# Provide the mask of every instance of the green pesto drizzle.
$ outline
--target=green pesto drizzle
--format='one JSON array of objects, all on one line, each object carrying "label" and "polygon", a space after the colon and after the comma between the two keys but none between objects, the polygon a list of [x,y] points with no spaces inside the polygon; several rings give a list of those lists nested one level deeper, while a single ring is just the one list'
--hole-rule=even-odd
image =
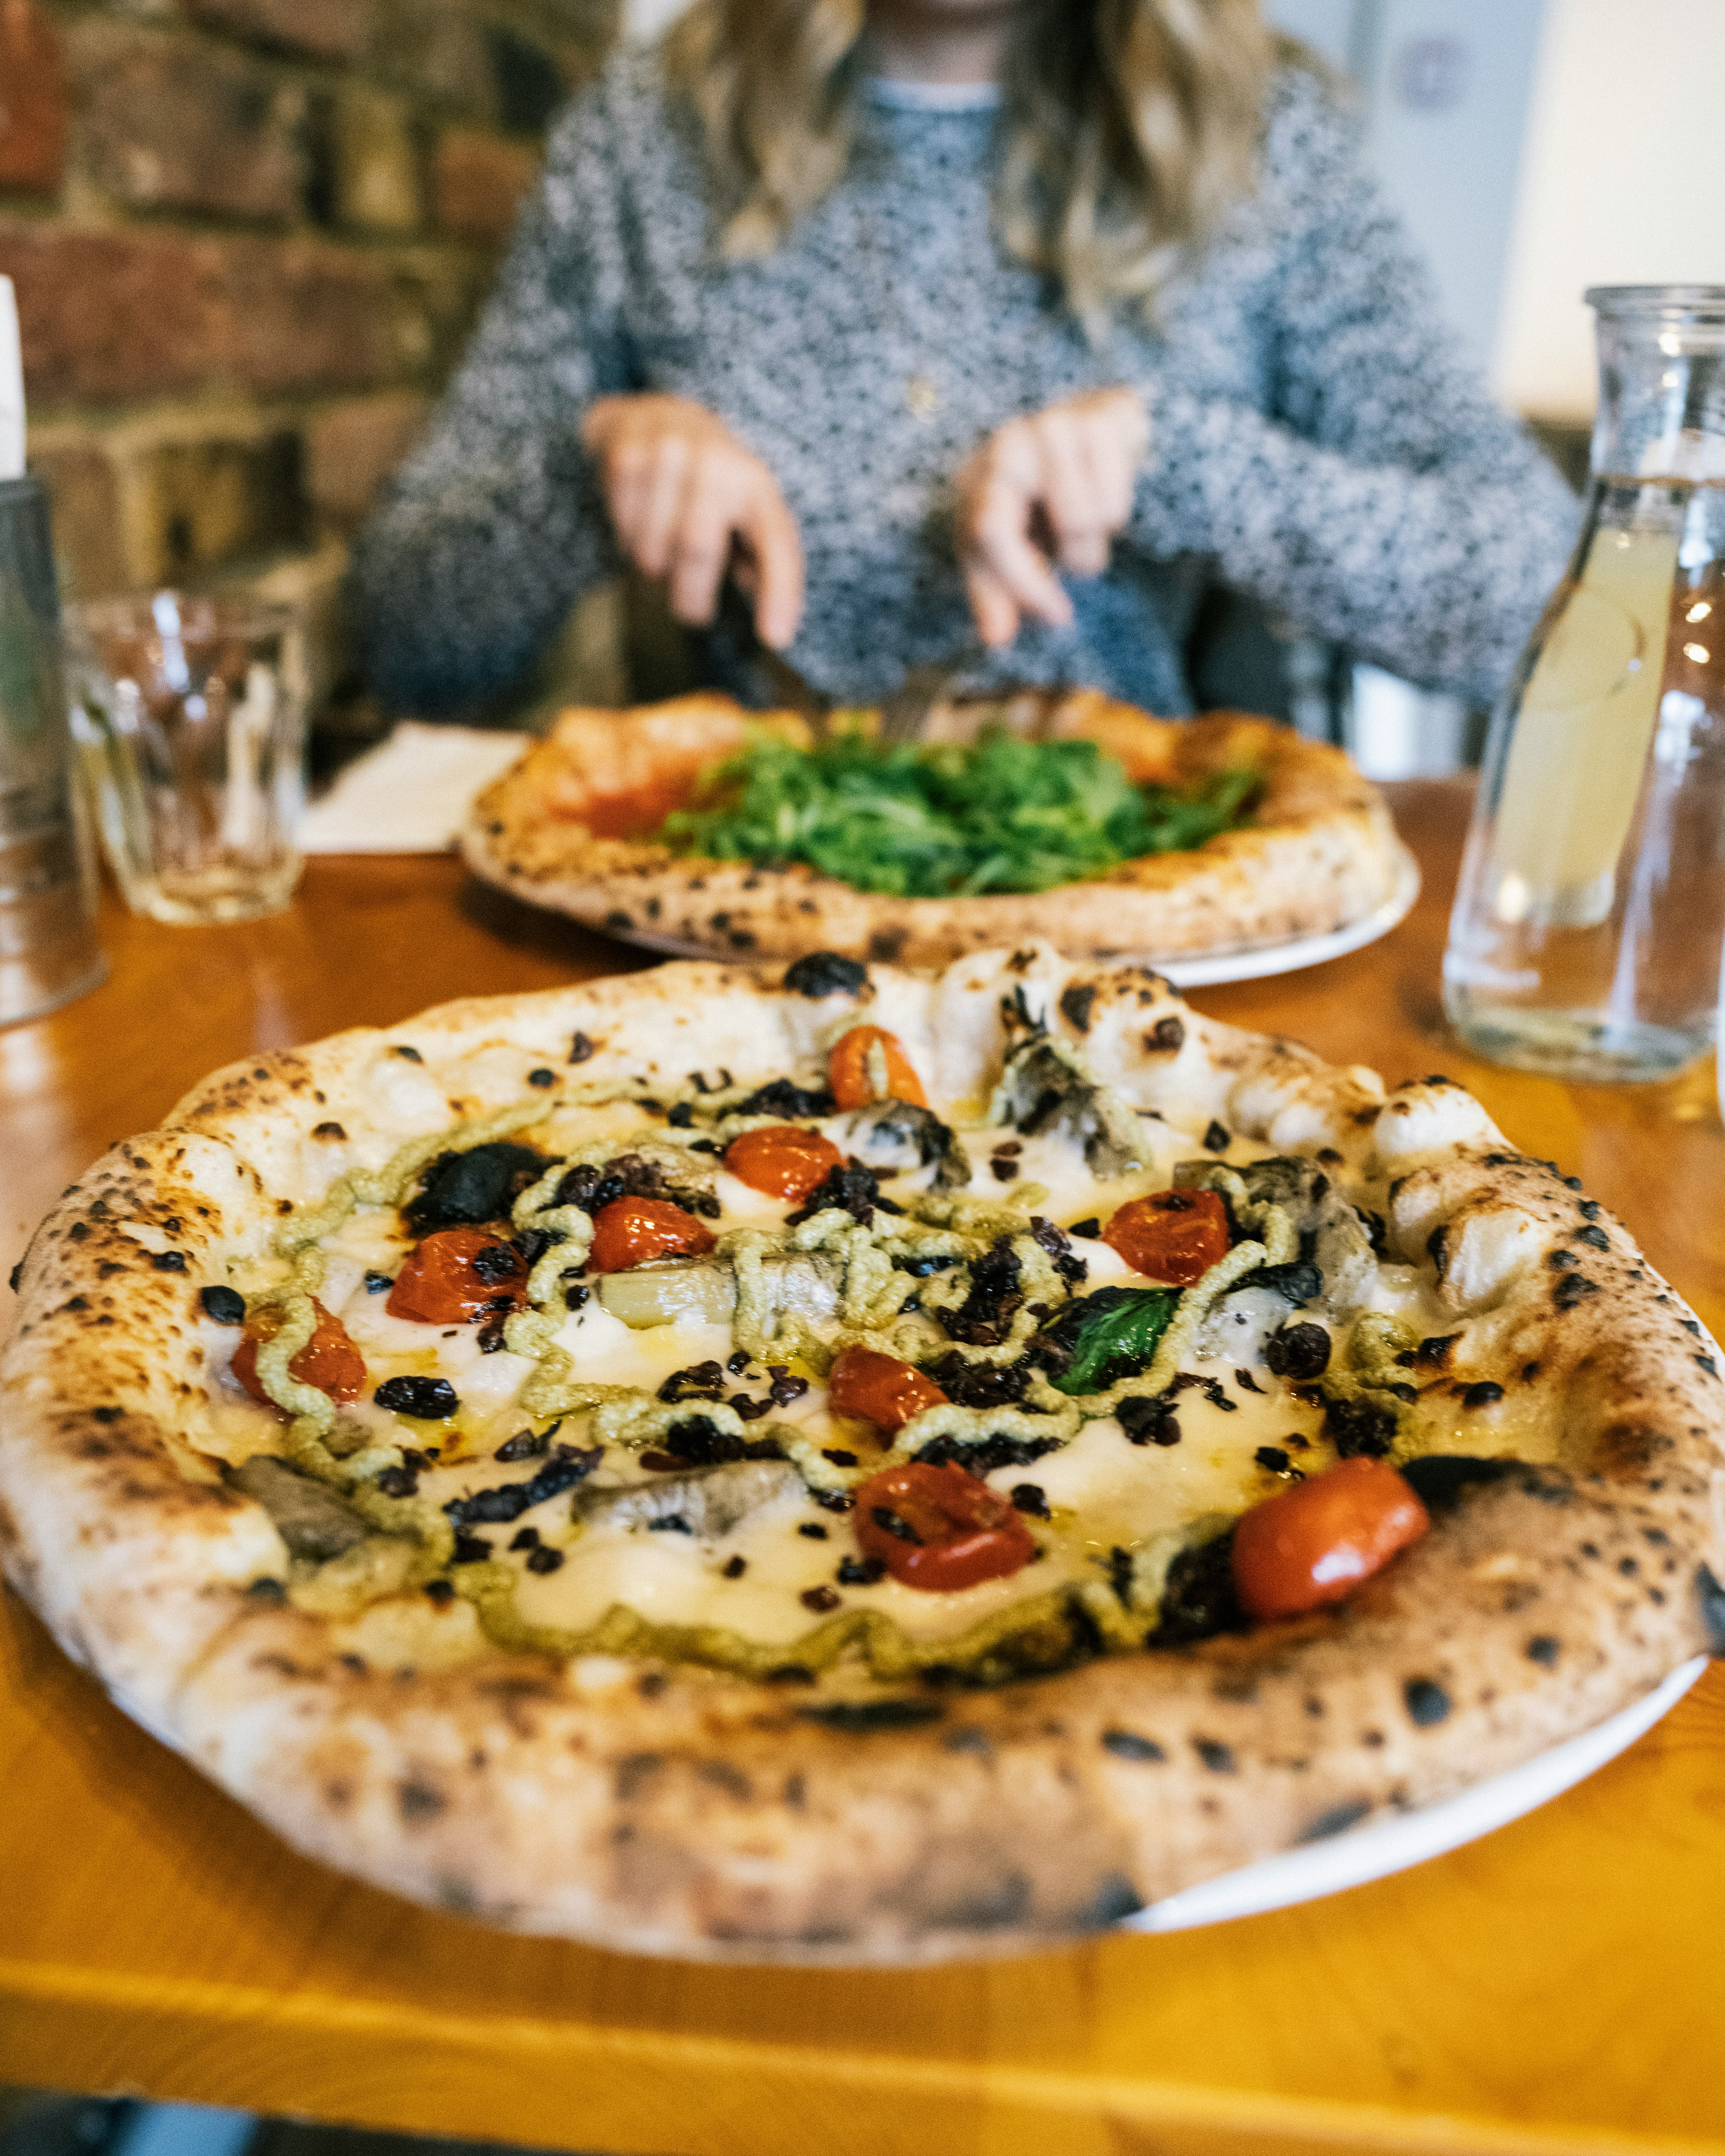
[{"label": "green pesto drizzle", "polygon": [[[1047,1193],[1025,1184],[1005,1204],[955,1194],[923,1194],[901,1216],[878,1211],[868,1227],[833,1208],[783,1231],[742,1229],[720,1239],[716,1254],[737,1280],[732,1340],[753,1358],[798,1357],[824,1375],[841,1348],[858,1344],[912,1358],[928,1337],[902,1306],[914,1294],[929,1312],[958,1307],[970,1291],[971,1264],[1005,1236],[1018,1261],[1024,1301],[996,1347],[943,1342],[942,1353],[996,1365],[1015,1361],[1040,1325],[1028,1306],[1070,1299],[1049,1255],[1028,1232],[1026,1214]],[[1164,1536],[1138,1556],[1128,1603],[1101,1581],[1070,1583],[992,1614],[952,1640],[916,1641],[879,1611],[847,1610],[786,1645],[751,1641],[723,1627],[657,1625],[620,1604],[585,1632],[531,1626],[519,1615],[514,1568],[497,1561],[453,1568],[453,1584],[474,1606],[485,1637],[503,1649],[563,1656],[591,1652],[647,1655],[759,1678],[790,1666],[819,1676],[855,1650],[877,1679],[893,1681],[941,1666],[988,1683],[1071,1661],[1098,1638],[1105,1651],[1136,1650],[1181,1537]],[[257,1353],[262,1389],[292,1417],[285,1442],[295,1463],[338,1488],[379,1532],[418,1543],[398,1584],[414,1586],[450,1570],[454,1532],[446,1516],[424,1501],[385,1497],[372,1479],[401,1455],[388,1445],[339,1458],[326,1443],[336,1412],[328,1396],[293,1378],[288,1366],[311,1338],[325,1260],[316,1245],[361,1206],[396,1205],[432,1158],[526,1130],[561,1110],[631,1096],[625,1086],[526,1102],[403,1146],[380,1170],[348,1170],[316,1207],[300,1211],[277,1233],[275,1250],[291,1266],[287,1281],[254,1300],[283,1305],[282,1327]],[[889,1451],[859,1471],[842,1471],[793,1424],[765,1426],[812,1490],[843,1493],[940,1437],[963,1447],[998,1435],[1065,1443],[1132,1394],[1165,1390],[1209,1307],[1245,1273],[1294,1257],[1298,1239],[1281,1208],[1251,1201],[1240,1177],[1218,1163],[1189,1163],[1176,1169],[1177,1182],[1221,1190],[1241,1221],[1257,1230],[1184,1291],[1149,1369],[1103,1392],[1072,1399],[1033,1374],[1024,1408],[970,1409],[943,1403],[911,1419]],[[554,1237],[529,1276],[526,1307],[506,1321],[505,1345],[538,1365],[521,1394],[522,1409],[536,1419],[587,1412],[593,1440],[636,1450],[656,1445],[690,1410],[636,1388],[580,1383],[557,1337],[562,1276],[588,1256],[594,1224],[581,1208],[552,1202],[569,1169],[634,1151],[687,1174],[688,1145],[655,1124],[560,1155],[512,1207],[511,1224]],[[824,1254],[840,1268],[839,1327],[825,1336],[789,1312],[774,1318],[762,1262],[768,1255]],[[784,1119],[723,1113],[752,1088],[682,1095],[728,1134]],[[895,1254],[960,1257],[952,1273],[920,1280],[891,1263]],[[701,1413],[724,1434],[743,1435],[742,1419],[723,1402],[702,1402]],[[1121,1108],[1109,1088],[1096,1088],[1106,1109]]]}]

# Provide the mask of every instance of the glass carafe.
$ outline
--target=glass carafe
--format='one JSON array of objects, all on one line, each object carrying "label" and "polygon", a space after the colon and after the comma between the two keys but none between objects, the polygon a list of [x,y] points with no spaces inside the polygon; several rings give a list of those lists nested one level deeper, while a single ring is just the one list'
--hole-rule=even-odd
[{"label": "glass carafe", "polygon": [[1645,1080],[1671,1075],[1712,1041],[1725,933],[1725,287],[1595,288],[1586,295],[1597,316],[1600,390],[1586,511],[1577,549],[1493,718],[1445,959],[1445,1005],[1455,1029],[1483,1056],[1579,1081]]}]

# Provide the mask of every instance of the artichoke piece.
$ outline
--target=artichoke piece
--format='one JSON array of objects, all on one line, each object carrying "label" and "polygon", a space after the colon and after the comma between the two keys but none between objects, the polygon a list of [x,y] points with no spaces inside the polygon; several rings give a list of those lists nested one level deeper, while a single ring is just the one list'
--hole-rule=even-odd
[{"label": "artichoke piece", "polygon": [[1147,1163],[1151,1151],[1132,1106],[1115,1090],[1099,1081],[1077,1054],[1052,1036],[1037,1034],[1010,1052],[990,1106],[990,1121],[1011,1123],[1021,1135],[1060,1134],[1081,1143],[1086,1163],[1098,1177],[1113,1177]]},{"label": "artichoke piece", "polygon": [[[1240,1288],[1272,1287],[1295,1306],[1313,1301],[1330,1313],[1347,1313],[1365,1301],[1377,1277],[1377,1264],[1368,1226],[1330,1177],[1314,1161],[1299,1157],[1271,1157],[1237,1170],[1250,1199],[1282,1208],[1300,1239],[1301,1257],[1291,1266],[1263,1268],[1240,1282]],[[1215,1163],[1195,1159],[1177,1164],[1173,1178],[1177,1188],[1216,1187]]]},{"label": "artichoke piece", "polygon": [[259,1454],[225,1471],[228,1484],[263,1507],[293,1556],[321,1562],[343,1555],[362,1543],[371,1532],[366,1521],[325,1485],[302,1475],[277,1458]]},{"label": "artichoke piece", "polygon": [[804,1491],[803,1478],[788,1461],[742,1460],[675,1475],[662,1474],[622,1488],[581,1488],[573,1499],[572,1517],[585,1527],[647,1527],[655,1522],[680,1522],[684,1530],[697,1537],[721,1537],[763,1507]]},{"label": "artichoke piece", "polygon": [[[601,1276],[597,1286],[602,1307],[635,1330],[667,1324],[730,1323],[735,1312],[737,1290],[734,1271],[727,1264],[671,1262]],[[812,1320],[831,1317],[837,1312],[839,1290],[837,1268],[815,1256],[796,1256],[767,1259],[762,1265],[772,1311]]]},{"label": "artichoke piece", "polygon": [[841,1145],[873,1168],[906,1170],[931,1164],[934,1170],[931,1187],[940,1191],[963,1187],[970,1182],[973,1165],[954,1132],[928,1108],[910,1102],[890,1099],[856,1111],[846,1118],[837,1135]]}]

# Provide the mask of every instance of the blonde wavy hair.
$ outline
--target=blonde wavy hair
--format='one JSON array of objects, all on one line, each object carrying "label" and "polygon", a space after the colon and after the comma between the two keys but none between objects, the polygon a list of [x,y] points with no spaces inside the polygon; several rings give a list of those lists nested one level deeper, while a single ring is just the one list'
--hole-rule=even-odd
[{"label": "blonde wavy hair", "polygon": [[[1277,64],[1303,54],[1266,28],[1257,0],[1025,0],[1004,80],[1007,136],[997,198],[999,233],[1013,255],[1057,281],[1070,306],[1096,334],[1122,300],[1147,300],[1254,181],[1268,78]],[[724,204],[721,247],[732,259],[768,254],[839,181],[849,157],[862,62],[867,0],[698,0],[666,40],[670,77],[696,105]]]}]

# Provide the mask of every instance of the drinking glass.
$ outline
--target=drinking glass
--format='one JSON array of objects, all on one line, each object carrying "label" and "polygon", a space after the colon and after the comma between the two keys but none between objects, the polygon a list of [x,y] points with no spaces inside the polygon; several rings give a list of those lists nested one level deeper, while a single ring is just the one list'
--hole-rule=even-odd
[{"label": "drinking glass", "polygon": [[28,477],[0,481],[0,1025],[43,1015],[98,984],[106,972],[94,930],[95,887],[91,850],[74,787],[61,665],[59,614],[46,497],[38,482]]},{"label": "drinking glass", "polygon": [[145,597],[97,602],[68,610],[73,726],[105,855],[131,910],[179,925],[239,921],[280,911],[289,902],[303,865],[295,841],[304,801],[305,668],[301,635],[290,609],[252,601],[162,592]]},{"label": "drinking glass", "polygon": [[1453,1025],[1486,1057],[1578,1081],[1649,1080],[1671,1075],[1704,1052],[1712,1035],[1725,928],[1725,286],[1595,288],[1601,388],[1589,498],[1579,546],[1493,719],[1445,959],[1445,1004]]}]

